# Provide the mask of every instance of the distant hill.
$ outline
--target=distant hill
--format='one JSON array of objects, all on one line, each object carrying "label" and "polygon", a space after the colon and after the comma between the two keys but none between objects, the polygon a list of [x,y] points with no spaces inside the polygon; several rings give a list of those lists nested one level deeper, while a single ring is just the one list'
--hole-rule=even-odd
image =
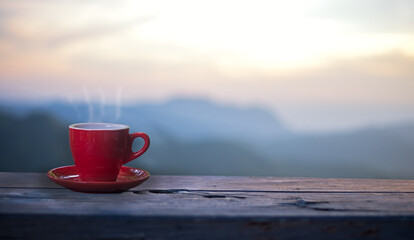
[{"label": "distant hill", "polygon": [[145,131],[151,136],[151,149],[139,159],[127,165],[145,169],[154,174],[216,175],[248,175],[330,177],[389,178],[399,178],[414,179],[414,124],[409,124],[379,128],[368,128],[345,132],[335,132],[309,135],[293,134],[272,114],[261,108],[242,108],[220,105],[204,100],[179,99],[163,103],[155,104],[147,103],[123,107],[80,104],[75,105],[56,103],[41,106],[19,105],[14,106],[10,105],[0,108],[0,171],[29,171],[44,172],[56,166],[73,164],[68,141],[68,124],[75,122],[84,122],[88,120],[125,123],[131,126],[131,131]]},{"label": "distant hill", "polygon": [[0,111],[0,171],[17,171],[15,172],[25,171],[44,172],[52,168],[64,165],[72,164],[69,143],[68,132],[65,125],[61,123],[58,119],[48,114],[36,112],[31,113],[24,117],[16,117]]},{"label": "distant hill", "polygon": [[257,151],[266,155],[264,158],[273,159],[279,163],[279,166],[283,168],[282,175],[291,176],[291,175],[308,176],[341,177],[376,178],[414,178],[414,124],[406,124],[404,125],[361,129],[347,132],[341,132],[325,134],[299,135],[293,138],[274,141],[261,146]]},{"label": "distant hill", "polygon": [[[164,135],[151,136],[151,149],[141,157],[127,165],[148,170],[153,174],[185,174],[190,175],[194,174],[205,175],[275,175],[275,165],[266,161],[258,154],[251,151],[247,145],[236,141],[228,142],[218,140],[210,141],[205,140],[194,142],[179,141],[174,137],[170,138],[168,134]],[[45,172],[56,167],[74,164],[70,152],[68,130],[67,125],[49,114],[40,112],[35,112],[22,116],[14,116],[0,111],[0,171],[31,172]]]},{"label": "distant hill", "polygon": [[156,135],[160,132],[162,132],[180,140],[206,140],[210,139],[219,140],[233,140],[238,137],[241,141],[250,140],[260,141],[278,138],[286,135],[290,132],[277,117],[264,109],[260,108],[237,108],[232,106],[218,105],[206,100],[176,99],[168,102],[156,104],[147,103],[118,107],[114,105],[102,105],[98,103],[93,103],[89,104],[81,103],[72,104],[66,103],[53,103],[46,105],[41,105],[28,107],[28,105],[11,105],[3,106],[8,112],[19,116],[23,116],[33,111],[45,112],[58,118],[63,122],[67,124],[79,122],[115,122],[129,125],[133,131],[144,131]]}]

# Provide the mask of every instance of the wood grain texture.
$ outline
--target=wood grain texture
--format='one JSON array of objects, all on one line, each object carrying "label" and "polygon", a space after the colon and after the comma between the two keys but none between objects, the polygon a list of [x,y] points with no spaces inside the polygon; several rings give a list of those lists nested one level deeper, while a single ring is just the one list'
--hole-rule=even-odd
[{"label": "wood grain texture", "polygon": [[29,237],[37,239],[181,239],[378,239],[414,239],[414,180],[339,179],[254,177],[173,176],[151,176],[147,182],[127,192],[116,194],[89,194],[73,192],[60,187],[49,180],[45,174],[31,173],[0,173],[0,239],[20,239]]},{"label": "wood grain texture", "polygon": [[307,193],[293,192],[289,193],[265,192],[243,192],[175,190],[168,191],[152,190],[131,191],[118,194],[90,194],[78,193],[65,189],[0,189],[0,213],[9,214],[54,214],[77,215],[114,215],[143,216],[179,216],[183,217],[190,216],[196,217],[213,216],[229,216],[270,217],[277,216],[281,217],[292,216],[388,216],[414,216],[414,193]]},{"label": "wood grain texture", "polygon": [[[153,189],[152,190],[184,189],[191,190],[218,190],[263,191],[304,191],[327,192],[327,191],[340,192],[414,192],[414,180],[365,179],[344,179],[322,178],[310,178],[262,177],[247,177],[225,176],[152,176],[147,182],[131,190]],[[0,188],[62,188],[49,180],[46,176],[46,173],[14,173],[4,172],[0,174]]]}]

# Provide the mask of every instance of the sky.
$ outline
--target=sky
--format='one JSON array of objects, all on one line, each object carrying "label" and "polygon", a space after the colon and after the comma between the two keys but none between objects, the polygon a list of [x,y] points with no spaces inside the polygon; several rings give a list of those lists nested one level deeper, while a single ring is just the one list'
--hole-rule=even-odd
[{"label": "sky", "polygon": [[241,106],[263,106],[276,114],[293,130],[305,132],[350,129],[373,125],[380,126],[414,121],[414,2],[407,0],[357,0],[229,1],[56,1],[2,0],[0,4],[0,101],[32,102],[63,101],[95,101],[126,104],[166,101],[174,97],[205,98],[220,103]]}]

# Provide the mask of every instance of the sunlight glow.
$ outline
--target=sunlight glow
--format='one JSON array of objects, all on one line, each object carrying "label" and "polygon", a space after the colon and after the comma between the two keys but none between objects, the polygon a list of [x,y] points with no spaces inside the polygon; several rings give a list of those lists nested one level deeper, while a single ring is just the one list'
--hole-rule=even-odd
[{"label": "sunlight glow", "polygon": [[100,99],[103,95],[108,102],[117,102],[116,89],[122,89],[122,101],[161,100],[177,96],[197,96],[240,105],[261,104],[282,112],[291,119],[301,121],[303,112],[311,112],[308,108],[324,107],[328,102],[334,108],[339,104],[354,106],[382,104],[388,103],[390,108],[401,105],[401,113],[412,112],[414,97],[413,67],[414,59],[414,20],[413,3],[408,1],[398,4],[393,1],[366,1],[360,4],[358,0],[341,1],[315,0],[271,1],[266,0],[248,1],[196,1],[182,0],[172,1],[158,0],[145,2],[132,0],[110,1],[52,1],[5,0],[0,2],[0,83],[1,97],[7,99],[64,99],[83,100],[82,88],[91,89],[91,98]]}]

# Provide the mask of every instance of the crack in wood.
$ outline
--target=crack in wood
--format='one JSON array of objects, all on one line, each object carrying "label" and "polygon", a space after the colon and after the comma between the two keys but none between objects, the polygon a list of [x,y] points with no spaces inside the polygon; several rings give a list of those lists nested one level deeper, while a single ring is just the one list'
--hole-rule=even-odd
[{"label": "crack in wood", "polygon": [[281,203],[278,205],[287,206],[292,206],[296,207],[309,209],[319,211],[332,211],[351,212],[362,212],[360,211],[369,212],[375,212],[378,210],[366,209],[341,209],[329,207],[325,207],[315,206],[314,205],[324,204],[328,204],[331,202],[327,201],[309,201],[305,200],[300,197],[297,197],[295,202],[291,203]]},{"label": "crack in wood", "polygon": [[[241,196],[225,195],[207,195],[201,194],[197,194],[195,195],[201,196],[205,198],[231,198],[242,199],[246,199],[246,197]],[[192,195],[194,195],[193,193]]]},{"label": "crack in wood", "polygon": [[300,207],[306,207],[310,205],[319,204],[325,204],[330,202],[326,201],[307,201],[299,197],[297,199],[296,197],[296,202],[294,204]]},{"label": "crack in wood", "polygon": [[[190,190],[184,189],[167,189],[165,190],[145,190],[148,192],[158,194],[172,194],[184,192],[188,192]],[[137,193],[139,194],[141,192],[146,191],[144,190],[142,191],[134,191],[132,192]]]},{"label": "crack in wood", "polygon": [[166,190],[149,190],[133,191],[133,193],[138,194],[146,194],[147,192],[157,194],[185,194],[199,196],[206,198],[212,199],[215,198],[231,198],[242,199],[246,199],[246,197],[242,196],[229,195],[219,194],[211,194],[208,192],[216,192],[214,191],[207,191],[199,190],[201,191],[196,190],[180,189],[168,189]]}]

